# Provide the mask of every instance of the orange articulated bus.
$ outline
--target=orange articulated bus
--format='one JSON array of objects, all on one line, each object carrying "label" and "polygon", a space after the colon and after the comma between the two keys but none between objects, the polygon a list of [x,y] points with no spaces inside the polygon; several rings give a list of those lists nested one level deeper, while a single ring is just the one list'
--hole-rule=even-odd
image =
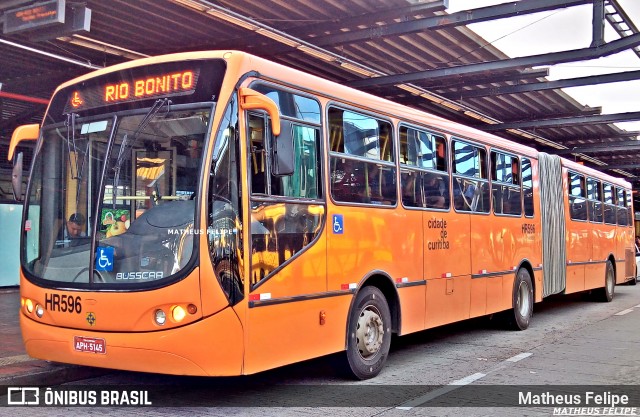
[{"label": "orange articulated bus", "polygon": [[634,280],[633,226],[630,184],[581,165],[237,51],[222,51],[170,55],[138,60],[93,72],[63,84],[55,91],[41,126],[22,126],[13,134],[11,154],[20,140],[38,140],[26,195],[22,233],[20,321],[27,352],[35,358],[100,367],[184,375],[232,375],[249,374],[344,350],[345,368],[359,379],[377,376],[387,359],[392,333],[402,335],[465,319],[502,312],[515,330],[528,328],[535,303],[552,294],[590,291],[604,301],[611,301],[615,285]]}]

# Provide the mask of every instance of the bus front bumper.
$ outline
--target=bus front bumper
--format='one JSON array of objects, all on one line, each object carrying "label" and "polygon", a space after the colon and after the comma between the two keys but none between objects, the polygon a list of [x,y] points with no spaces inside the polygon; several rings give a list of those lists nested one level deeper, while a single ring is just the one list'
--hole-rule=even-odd
[{"label": "bus front bumper", "polygon": [[[20,322],[24,343],[28,354],[34,358],[57,362],[113,369],[180,375],[209,376],[225,376],[242,374],[243,351],[243,338],[242,327],[235,312],[229,307],[214,315],[184,326],[165,330],[150,332],[101,332],[79,329],[61,328],[39,323],[20,312]],[[95,339],[97,344],[104,346],[104,353],[97,353],[77,350],[78,339],[85,341]]]}]

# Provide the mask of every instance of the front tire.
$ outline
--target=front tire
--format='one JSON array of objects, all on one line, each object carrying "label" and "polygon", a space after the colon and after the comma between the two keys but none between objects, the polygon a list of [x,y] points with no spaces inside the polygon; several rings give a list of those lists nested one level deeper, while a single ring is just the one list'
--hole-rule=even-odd
[{"label": "front tire", "polygon": [[614,296],[615,286],[615,274],[613,266],[611,261],[607,261],[606,266],[605,279],[605,283],[604,287],[600,288],[595,292],[596,300],[603,302],[611,302]]},{"label": "front tire", "polygon": [[522,268],[518,270],[514,284],[512,299],[513,308],[508,313],[508,317],[509,327],[514,330],[526,330],[529,326],[533,311],[534,298],[532,281],[528,269]]},{"label": "front tire", "polygon": [[391,337],[391,315],[386,299],[378,288],[371,286],[366,286],[359,291],[349,315],[346,359],[351,376],[361,380],[372,378],[379,374],[385,363],[389,352]]}]

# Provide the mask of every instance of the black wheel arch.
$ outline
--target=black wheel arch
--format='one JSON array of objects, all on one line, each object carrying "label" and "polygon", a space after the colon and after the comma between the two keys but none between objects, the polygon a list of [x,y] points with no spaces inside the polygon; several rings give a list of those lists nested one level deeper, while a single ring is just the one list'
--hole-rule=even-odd
[{"label": "black wheel arch", "polygon": [[514,271],[516,275],[518,271],[522,268],[526,269],[529,273],[531,280],[534,298],[533,302],[535,303],[536,289],[535,271],[530,261],[531,260],[524,258],[520,263]]},{"label": "black wheel arch", "polygon": [[[364,276],[359,283],[350,302],[349,311],[352,311],[358,293],[363,288],[369,286],[373,286],[379,289],[384,295],[391,314],[391,323],[392,333],[400,334],[401,324],[401,317],[400,304],[398,292],[393,280],[389,274],[381,270],[373,270]],[[348,321],[345,330],[345,350],[347,346],[350,326]]]}]

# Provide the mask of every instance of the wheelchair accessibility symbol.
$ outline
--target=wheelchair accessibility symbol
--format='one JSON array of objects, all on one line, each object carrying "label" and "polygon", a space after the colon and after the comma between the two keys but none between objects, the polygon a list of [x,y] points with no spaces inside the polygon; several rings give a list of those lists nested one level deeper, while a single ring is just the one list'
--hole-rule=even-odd
[{"label": "wheelchair accessibility symbol", "polygon": [[112,271],[113,269],[114,247],[97,247],[96,252],[95,270],[99,271]]},{"label": "wheelchair accessibility symbol", "polygon": [[335,214],[334,213],[332,222],[333,226],[333,233],[336,234],[343,234],[344,230],[343,219],[343,215]]}]

